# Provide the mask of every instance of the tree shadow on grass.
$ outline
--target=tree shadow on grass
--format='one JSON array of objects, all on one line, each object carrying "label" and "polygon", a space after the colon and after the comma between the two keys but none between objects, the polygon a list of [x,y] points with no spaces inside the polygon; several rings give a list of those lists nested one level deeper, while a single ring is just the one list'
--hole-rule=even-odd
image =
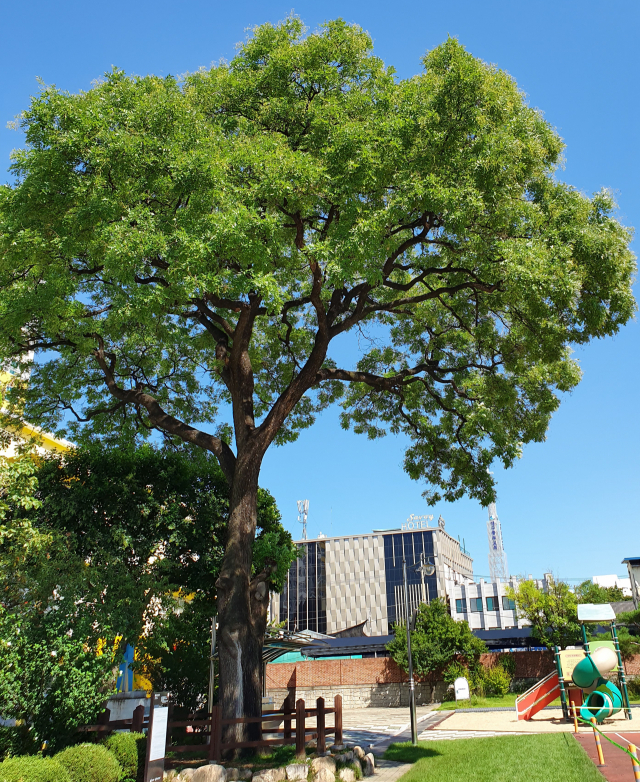
[{"label": "tree shadow on grass", "polygon": [[409,742],[404,743],[395,743],[390,745],[383,755],[385,759],[399,762],[410,763],[414,763],[423,758],[435,757],[441,755],[442,753],[424,743],[414,746]]}]

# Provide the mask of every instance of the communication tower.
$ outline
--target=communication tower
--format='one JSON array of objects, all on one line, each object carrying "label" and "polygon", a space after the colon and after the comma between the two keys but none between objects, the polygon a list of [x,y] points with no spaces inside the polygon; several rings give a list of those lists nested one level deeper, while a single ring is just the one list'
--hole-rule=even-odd
[{"label": "communication tower", "polygon": [[304,500],[300,501],[297,501],[298,515],[298,522],[301,523],[303,528],[302,539],[305,540],[307,539],[307,524],[309,505],[309,500]]},{"label": "communication tower", "polygon": [[508,580],[508,574],[507,557],[503,547],[503,543],[500,520],[499,520],[495,503],[490,503],[488,507],[488,516],[487,529],[489,545],[489,568],[491,581],[494,582],[498,579],[504,581]]}]

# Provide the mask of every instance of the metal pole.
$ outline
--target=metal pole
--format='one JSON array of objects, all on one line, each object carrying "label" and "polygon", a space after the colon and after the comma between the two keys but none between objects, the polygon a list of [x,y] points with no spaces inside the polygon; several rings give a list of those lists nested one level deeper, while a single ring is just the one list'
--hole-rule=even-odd
[{"label": "metal pole", "polygon": [[410,694],[409,692],[410,702],[410,710],[411,728],[412,744],[417,746],[416,702],[415,701],[415,684],[413,676],[413,670],[411,648],[410,625],[408,595],[407,573],[406,560],[403,552],[403,579],[407,641],[408,667]]},{"label": "metal pole", "polygon": [[422,603],[428,603],[427,599],[425,587],[425,567],[424,552],[421,556],[421,564],[419,569],[421,574],[422,596]]}]

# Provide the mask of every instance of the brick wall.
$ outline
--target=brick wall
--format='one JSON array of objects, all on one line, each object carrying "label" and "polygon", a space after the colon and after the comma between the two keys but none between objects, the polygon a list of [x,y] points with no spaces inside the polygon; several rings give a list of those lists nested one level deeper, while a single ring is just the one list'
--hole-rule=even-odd
[{"label": "brick wall", "polygon": [[[358,706],[398,706],[408,704],[408,677],[391,658],[365,658],[350,660],[317,660],[295,663],[280,663],[268,664],[266,668],[266,680],[267,692],[279,702],[295,691],[295,697],[311,701],[320,696],[331,702],[336,694],[342,694],[345,708],[354,708]],[[555,669],[554,656],[552,652],[515,652],[516,667],[514,680],[522,682],[539,680]],[[446,688],[443,683],[439,683],[432,692],[428,684],[416,682],[417,703],[427,703],[433,700],[440,700]],[[640,653],[624,665],[628,677],[640,676]],[[489,653],[481,655],[480,661],[483,665],[490,666],[496,663],[500,656]]]},{"label": "brick wall", "polygon": [[328,687],[332,686],[372,684],[386,684],[407,682],[408,678],[391,658],[366,658],[362,659],[317,660],[295,663],[269,663],[266,668],[267,690],[298,687],[298,689],[319,686]]}]

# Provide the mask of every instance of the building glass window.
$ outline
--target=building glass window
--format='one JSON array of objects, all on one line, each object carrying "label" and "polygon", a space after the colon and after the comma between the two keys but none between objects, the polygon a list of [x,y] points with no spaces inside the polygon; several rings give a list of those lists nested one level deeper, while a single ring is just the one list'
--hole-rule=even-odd
[{"label": "building glass window", "polygon": [[322,542],[311,542],[307,544],[300,544],[299,549],[303,551],[303,555],[291,564],[285,585],[280,596],[280,621],[285,621],[287,631],[300,631],[308,629],[325,634],[327,629],[326,610],[326,544]]},{"label": "building glass window", "polygon": [[486,597],[487,608],[487,612],[493,612],[498,611],[498,601],[497,597]]},{"label": "building glass window", "polygon": [[483,608],[482,597],[476,598],[470,598],[470,612],[482,612]]},{"label": "building glass window", "polygon": [[456,611],[458,614],[465,613],[466,611],[466,601],[463,599],[456,599]]},{"label": "building glass window", "polygon": [[505,596],[502,597],[502,602],[503,610],[515,610],[516,606],[515,605],[515,601]]},{"label": "building glass window", "polygon": [[420,562],[420,557],[423,552],[428,561],[434,555],[433,530],[421,530],[407,533],[395,533],[384,535],[383,540],[385,563],[385,575],[389,626],[403,619],[402,612],[403,604],[397,604],[396,594],[402,595],[403,589],[403,569],[402,565],[403,553],[406,558],[410,608],[415,608],[414,597],[418,595],[420,601],[424,600],[428,601],[438,597],[437,575],[424,577],[424,593],[422,589],[422,578],[415,568]]}]

